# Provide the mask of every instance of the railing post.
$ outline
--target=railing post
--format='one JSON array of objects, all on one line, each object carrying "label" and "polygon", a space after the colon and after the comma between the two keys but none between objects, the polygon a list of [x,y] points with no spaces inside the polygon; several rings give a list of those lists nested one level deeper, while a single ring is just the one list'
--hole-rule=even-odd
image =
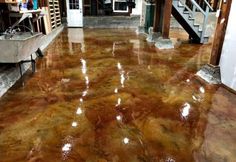
[{"label": "railing post", "polygon": [[195,14],[196,10],[196,6],[194,5],[193,4],[192,11],[192,18],[195,17],[195,16],[196,12]]},{"label": "railing post", "polygon": [[201,39],[200,42],[203,43],[204,43],[204,38],[207,26],[208,19],[209,13],[209,6],[206,6],[206,10],[204,15],[204,19],[202,29]]}]

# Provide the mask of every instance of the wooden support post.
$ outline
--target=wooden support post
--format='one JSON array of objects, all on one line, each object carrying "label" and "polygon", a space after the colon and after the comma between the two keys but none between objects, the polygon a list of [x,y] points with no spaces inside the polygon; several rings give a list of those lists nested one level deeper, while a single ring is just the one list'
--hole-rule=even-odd
[{"label": "wooden support post", "polygon": [[163,21],[162,36],[164,39],[169,39],[170,22],[171,16],[172,4],[172,0],[165,0],[164,4],[164,8],[163,12],[164,10]]},{"label": "wooden support post", "polygon": [[213,5],[212,5],[215,12],[217,10],[218,4],[219,1],[217,0],[213,0]]},{"label": "wooden support post", "polygon": [[164,3],[163,0],[156,0],[155,2],[155,6],[154,21],[153,28],[153,32],[162,32],[162,19],[163,13],[162,15],[163,3]]},{"label": "wooden support post", "polygon": [[215,65],[215,66],[219,65],[220,58],[222,50],[224,40],[227,26],[228,20],[229,15],[231,6],[232,0],[228,0],[224,3],[223,1],[221,7],[221,12],[217,22],[217,24],[215,32],[213,44],[211,53],[210,64]]}]

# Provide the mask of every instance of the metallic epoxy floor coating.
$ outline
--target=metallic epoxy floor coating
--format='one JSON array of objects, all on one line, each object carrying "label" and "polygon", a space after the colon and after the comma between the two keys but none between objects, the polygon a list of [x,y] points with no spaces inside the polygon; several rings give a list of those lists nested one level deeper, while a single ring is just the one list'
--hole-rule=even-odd
[{"label": "metallic epoxy floor coating", "polygon": [[[198,79],[194,75],[201,66],[208,62],[209,58],[211,45],[198,45],[185,42],[178,45],[175,49],[159,51],[153,45],[146,42],[145,37],[136,35],[134,31],[130,30],[92,29],[66,29],[47,49],[45,58],[37,61],[37,71],[33,76],[29,73],[5,95],[0,100],[0,162],[58,162],[62,161],[75,162],[189,162],[236,162],[236,99],[234,95],[222,87],[209,85]],[[170,36],[186,39],[186,35],[179,31],[173,31]]]}]

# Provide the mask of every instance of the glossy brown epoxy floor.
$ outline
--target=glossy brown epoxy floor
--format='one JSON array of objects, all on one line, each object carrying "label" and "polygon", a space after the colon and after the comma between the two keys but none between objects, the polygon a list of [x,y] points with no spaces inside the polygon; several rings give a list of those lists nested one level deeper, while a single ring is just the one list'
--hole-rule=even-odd
[{"label": "glossy brown epoxy floor", "polygon": [[[37,61],[38,72],[32,76],[29,74],[3,97],[0,100],[0,162],[56,162],[60,161],[95,162],[189,162],[197,161],[204,162],[236,162],[236,151],[235,147],[236,135],[236,102],[235,95],[221,87],[211,86],[199,81],[193,74],[209,59],[210,45],[192,45],[184,43],[175,49],[159,51],[151,44],[147,44],[144,36],[137,36],[134,31],[129,30],[85,29],[69,29],[64,31],[48,49],[45,58]],[[186,39],[186,35],[176,31],[171,34]]]}]

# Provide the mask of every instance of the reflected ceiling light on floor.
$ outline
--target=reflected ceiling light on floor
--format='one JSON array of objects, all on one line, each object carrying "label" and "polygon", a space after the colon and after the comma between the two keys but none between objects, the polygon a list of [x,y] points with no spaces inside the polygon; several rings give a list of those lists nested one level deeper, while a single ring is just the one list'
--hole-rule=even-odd
[{"label": "reflected ceiling light on floor", "polygon": [[129,142],[129,138],[125,137],[123,140],[124,144],[128,144]]},{"label": "reflected ceiling light on floor", "polygon": [[87,70],[86,65],[86,61],[83,59],[81,59],[82,67],[82,73],[85,74],[86,74]]},{"label": "reflected ceiling light on floor", "polygon": [[87,90],[83,91],[82,97],[83,96],[84,98],[87,94],[88,93]]},{"label": "reflected ceiling light on floor", "polygon": [[118,89],[117,87],[114,91],[114,93],[118,93]]},{"label": "reflected ceiling light on floor", "polygon": [[189,114],[189,112],[191,107],[189,103],[185,103],[183,106],[183,108],[181,114],[185,119]]},{"label": "reflected ceiling light on floor", "polygon": [[119,106],[121,103],[121,98],[118,98],[116,106]]},{"label": "reflected ceiling light on floor", "polygon": [[85,76],[86,85],[90,84],[89,83],[89,79],[88,76]]},{"label": "reflected ceiling light on floor", "polygon": [[80,98],[80,102],[83,102],[83,98]]},{"label": "reflected ceiling light on floor", "polygon": [[201,93],[205,93],[205,91],[204,87],[200,87],[199,89]]},{"label": "reflected ceiling light on floor", "polygon": [[66,78],[62,78],[61,81],[62,83],[66,83],[70,82],[70,79]]},{"label": "reflected ceiling light on floor", "polygon": [[166,162],[175,162],[175,160],[169,157],[169,158],[166,159]]},{"label": "reflected ceiling light on floor", "polygon": [[120,71],[122,68],[122,67],[120,63],[118,61],[117,66],[117,67]]},{"label": "reflected ceiling light on floor", "polygon": [[65,144],[62,148],[62,151],[67,152],[71,150],[72,145],[69,143]]},{"label": "reflected ceiling light on floor", "polygon": [[116,118],[119,122],[120,121],[122,120],[122,116],[121,115],[117,115]]},{"label": "reflected ceiling light on floor", "polygon": [[190,81],[190,79],[188,79],[185,81],[189,83]]},{"label": "reflected ceiling light on floor", "polygon": [[198,101],[197,97],[193,95],[192,96],[193,100]]},{"label": "reflected ceiling light on floor", "polygon": [[120,81],[123,88],[124,86],[125,77],[124,74],[121,74],[121,80]]},{"label": "reflected ceiling light on floor", "polygon": [[72,127],[77,127],[78,123],[76,122],[72,122]]},{"label": "reflected ceiling light on floor", "polygon": [[82,115],[82,109],[79,107],[76,112],[76,114],[80,115],[81,113]]}]

